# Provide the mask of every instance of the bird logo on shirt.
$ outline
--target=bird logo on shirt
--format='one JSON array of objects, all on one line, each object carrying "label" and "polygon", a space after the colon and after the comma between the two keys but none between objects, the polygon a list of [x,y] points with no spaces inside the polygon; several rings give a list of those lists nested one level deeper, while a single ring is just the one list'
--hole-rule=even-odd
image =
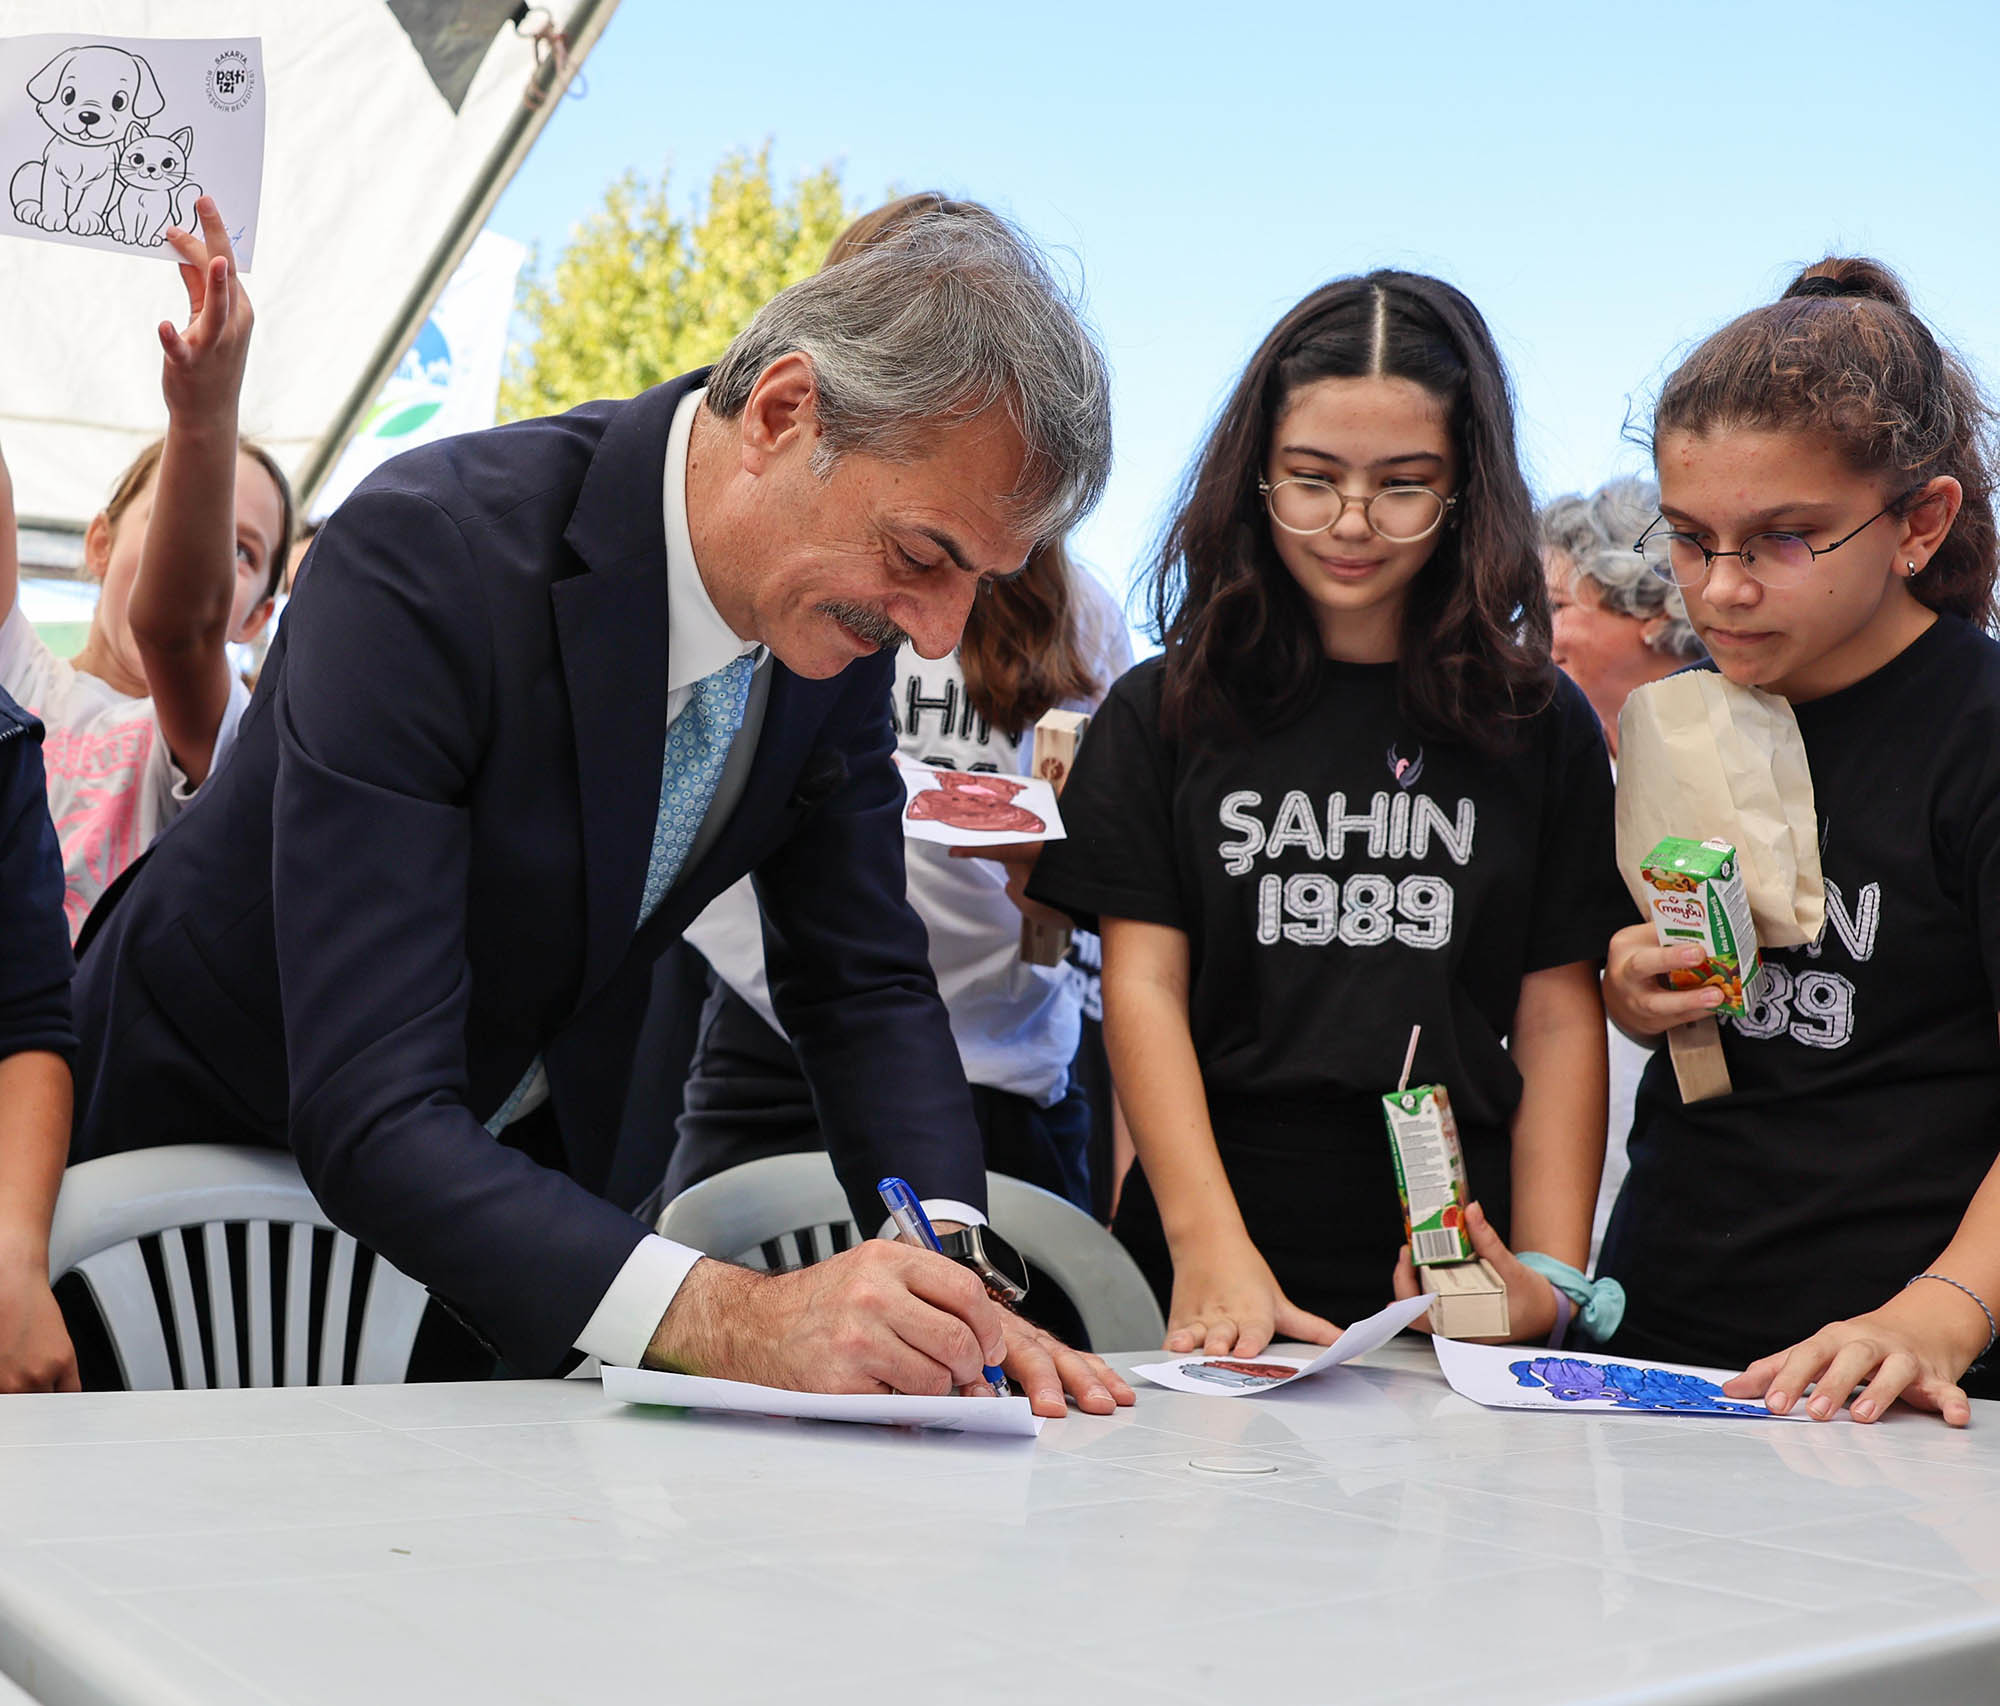
[{"label": "bird logo on shirt", "polygon": [[1393,743],[1387,751],[1387,765],[1400,790],[1407,790],[1415,785],[1422,774],[1424,759],[1422,747],[1413,759],[1400,757],[1396,747]]}]

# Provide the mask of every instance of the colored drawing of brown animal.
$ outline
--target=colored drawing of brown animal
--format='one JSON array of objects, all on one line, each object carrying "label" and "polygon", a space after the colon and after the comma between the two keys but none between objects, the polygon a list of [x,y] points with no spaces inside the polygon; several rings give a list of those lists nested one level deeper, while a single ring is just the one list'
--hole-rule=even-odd
[{"label": "colored drawing of brown animal", "polygon": [[915,794],[906,811],[907,819],[936,821],[958,829],[980,832],[1019,834],[1025,837],[1041,836],[1048,827],[1042,818],[1031,810],[1011,803],[1025,784],[989,773],[938,771],[938,787]]}]

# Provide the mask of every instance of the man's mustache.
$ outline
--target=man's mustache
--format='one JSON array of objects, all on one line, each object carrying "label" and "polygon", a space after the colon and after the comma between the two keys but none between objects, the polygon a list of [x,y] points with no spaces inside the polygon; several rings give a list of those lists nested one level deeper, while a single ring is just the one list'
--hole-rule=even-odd
[{"label": "man's mustache", "polygon": [[835,620],[860,637],[885,650],[896,650],[909,642],[909,635],[881,611],[856,603],[834,600],[823,602],[816,606],[818,612]]}]

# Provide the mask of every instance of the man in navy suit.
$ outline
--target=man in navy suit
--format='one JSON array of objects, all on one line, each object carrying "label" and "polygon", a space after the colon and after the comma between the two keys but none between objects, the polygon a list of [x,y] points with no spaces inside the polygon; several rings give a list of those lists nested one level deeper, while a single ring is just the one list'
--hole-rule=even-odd
[{"label": "man in navy suit", "polygon": [[722,887],[754,872],[767,921],[774,997],[811,1079],[840,1177],[863,1225],[881,1219],[875,1179],[900,1172],[947,1222],[981,1218],[981,1145],[919,922],[903,900],[901,805],[887,690],[895,648],[949,652],[981,582],[1017,571],[1036,540],[1065,528],[1100,492],[1110,456],[1105,372],[1096,346],[1031,248],[1001,223],[941,216],[774,299],[717,365],[632,398],[447,441],[400,458],[363,485],[318,536],[232,757],[99,917],[80,972],[77,1156],[173,1140],[288,1142],[332,1219],[427,1286],[524,1373],[554,1370],[571,1351],[812,1389],[945,1392],[1002,1357],[1044,1414],[1131,1401],[1115,1375],[993,1306],[967,1271],[939,1257],[880,1241],[790,1277],[756,1275],[669,1244],[628,1212],[659,1172],[615,1142],[654,960]]}]

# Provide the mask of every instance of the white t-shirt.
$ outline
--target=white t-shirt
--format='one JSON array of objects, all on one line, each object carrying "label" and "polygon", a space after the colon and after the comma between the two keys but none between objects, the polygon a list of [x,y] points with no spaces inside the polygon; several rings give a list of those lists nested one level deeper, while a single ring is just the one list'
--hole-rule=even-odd
[{"label": "white t-shirt", "polygon": [[1609,1106],[1606,1152],[1598,1199],[1594,1211],[1589,1267],[1593,1273],[1613,1207],[1628,1171],[1627,1142],[1633,1119],[1637,1087],[1654,1050],[1627,1037],[1608,1022]]},{"label": "white t-shirt", "polygon": [[[195,791],[167,748],[151,698],[131,698],[51,652],[16,603],[0,624],[0,686],[47,725],[43,754],[50,808],[64,861],[66,914],[73,940],[97,898],[192,798]],[[249,694],[232,672],[230,692],[218,730],[211,770],[219,766],[233,741]]]},{"label": "white t-shirt", "polygon": [[[942,846],[908,839],[905,844],[908,898],[928,929],[932,962],[968,1081],[1050,1105],[1062,1096],[1080,1035],[1079,983],[1062,968],[1031,966],[1019,958],[1021,914],[1005,893],[1005,868],[988,861],[950,858]],[[994,729],[972,709],[956,655],[930,662],[906,646],[899,654],[892,709],[901,754],[919,762],[966,770],[1026,774],[1031,740]],[[684,933],[730,987],[780,1030],[769,995],[759,914],[747,877],[719,896]],[[1078,568],[1072,582],[1083,655],[1102,692],[1132,665],[1132,648],[1123,613],[1094,577]],[[1091,712],[1094,700],[1069,703],[1064,709]]]},{"label": "white t-shirt", "polygon": [[[1634,1115],[1637,1088],[1654,1049],[1629,1038],[1607,1019],[1609,1085],[1606,1151],[1598,1198],[1594,1209],[1591,1243],[1586,1271],[1594,1273],[1608,1223],[1629,1168],[1627,1143]],[[1615,780],[1617,768],[1614,758],[1611,769]]]}]

